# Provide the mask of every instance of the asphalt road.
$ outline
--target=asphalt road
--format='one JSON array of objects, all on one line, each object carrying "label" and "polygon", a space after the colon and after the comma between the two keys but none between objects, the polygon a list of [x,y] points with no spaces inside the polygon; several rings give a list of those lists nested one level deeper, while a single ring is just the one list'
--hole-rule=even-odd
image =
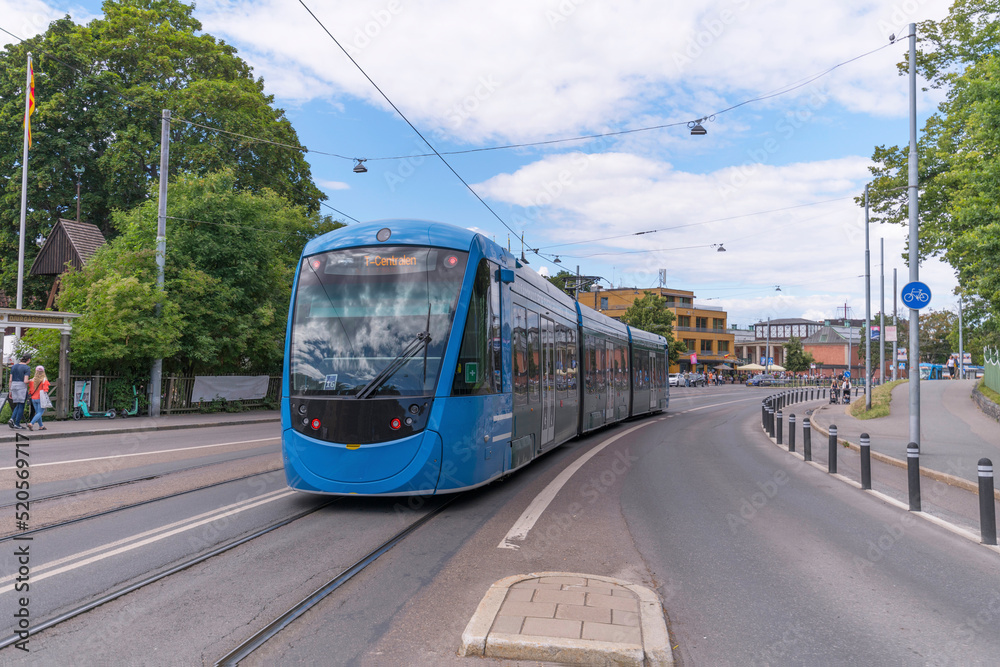
[{"label": "asphalt road", "polygon": [[[567,571],[611,576],[647,586],[661,594],[679,665],[783,664],[993,664],[1000,648],[1000,596],[995,573],[1000,555],[845,483],[775,447],[759,429],[760,399],[768,392],[736,386],[675,390],[668,414],[631,422],[564,445],[511,477],[465,495],[252,655],[244,664],[407,665],[470,665],[472,659],[456,656],[462,631],[489,585],[507,575],[541,571]],[[311,516],[33,637],[31,654],[0,650],[2,664],[209,664],[402,526],[427,512],[438,500],[344,499]],[[124,561],[108,558],[76,571],[80,581],[53,576],[42,601],[59,585],[74,600],[254,529],[315,501],[296,493],[210,526],[212,532],[180,533],[144,556]],[[57,556],[116,541],[254,496],[280,491],[280,477],[251,492],[244,481],[130,511],[127,517],[36,541]],[[558,492],[517,550],[497,548],[530,503],[558,474],[587,452],[631,429],[584,464]],[[899,492],[901,480],[886,471],[879,482],[890,496]],[[969,506],[955,500],[953,511],[967,514]],[[517,664],[484,659],[474,664]],[[4,617],[10,603],[0,594]]]}]

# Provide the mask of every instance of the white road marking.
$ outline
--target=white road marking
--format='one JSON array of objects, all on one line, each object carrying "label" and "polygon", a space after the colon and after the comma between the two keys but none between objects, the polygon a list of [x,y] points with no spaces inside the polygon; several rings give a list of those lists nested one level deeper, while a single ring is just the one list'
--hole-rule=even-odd
[{"label": "white road marking", "polygon": [[739,399],[737,400],[725,402],[706,405],[681,411],[673,414],[684,414],[691,412],[702,410],[713,407],[715,407],[753,400],[760,400],[760,397],[751,397],[749,398]]},{"label": "white road marking", "polygon": [[[35,468],[47,466],[73,464],[111,459],[123,458],[137,456],[147,456],[187,451],[199,449],[230,446],[244,444],[273,441],[279,441],[280,437],[267,438],[241,441],[173,449],[106,456],[55,462],[31,464],[31,468]],[[0,471],[9,470],[14,470],[15,466],[9,467],[1,467]]]},{"label": "white road marking", "polygon": [[[129,551],[220,519],[224,519],[249,509],[272,502],[296,493],[290,489],[280,489],[256,498],[246,500],[148,531],[38,566],[32,570],[30,581],[34,582],[74,570],[89,564]],[[0,594],[12,591],[15,585],[11,584],[0,589]],[[17,575],[0,578],[0,583],[13,581]],[[98,554],[88,558],[92,554]]]},{"label": "white road marking", "polygon": [[531,529],[544,511],[572,475],[594,456],[611,444],[623,437],[637,430],[656,422],[645,422],[629,429],[609,439],[580,457],[564,470],[537,495],[496,548],[519,549],[519,545],[513,542],[523,542]]}]

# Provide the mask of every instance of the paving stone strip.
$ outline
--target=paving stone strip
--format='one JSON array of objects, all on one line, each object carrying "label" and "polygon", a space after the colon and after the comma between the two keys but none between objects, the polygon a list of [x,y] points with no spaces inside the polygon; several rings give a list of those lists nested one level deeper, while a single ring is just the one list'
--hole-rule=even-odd
[{"label": "paving stone strip", "polygon": [[598,665],[673,665],[669,638],[658,595],[648,588],[603,576],[557,572],[543,572],[508,577],[493,584],[480,604],[463,634],[460,655]]}]

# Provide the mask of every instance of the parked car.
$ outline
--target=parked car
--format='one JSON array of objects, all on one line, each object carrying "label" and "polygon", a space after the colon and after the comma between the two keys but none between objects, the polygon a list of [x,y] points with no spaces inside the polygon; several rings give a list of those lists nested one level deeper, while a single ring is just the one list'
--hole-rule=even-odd
[{"label": "parked car", "polygon": [[680,376],[680,373],[670,373],[668,379],[668,383],[670,387],[674,387],[678,386],[684,383]]},{"label": "parked car", "polygon": [[757,374],[748,379],[746,383],[747,386],[770,386],[775,383],[775,377],[769,374]]}]

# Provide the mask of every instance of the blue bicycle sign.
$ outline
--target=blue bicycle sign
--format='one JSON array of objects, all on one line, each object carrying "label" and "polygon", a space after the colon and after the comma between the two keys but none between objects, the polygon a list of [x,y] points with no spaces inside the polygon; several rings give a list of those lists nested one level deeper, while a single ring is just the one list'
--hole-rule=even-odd
[{"label": "blue bicycle sign", "polygon": [[928,305],[931,299],[931,289],[925,284],[918,281],[913,281],[904,286],[901,293],[902,300],[907,307],[913,309],[920,309]]}]

